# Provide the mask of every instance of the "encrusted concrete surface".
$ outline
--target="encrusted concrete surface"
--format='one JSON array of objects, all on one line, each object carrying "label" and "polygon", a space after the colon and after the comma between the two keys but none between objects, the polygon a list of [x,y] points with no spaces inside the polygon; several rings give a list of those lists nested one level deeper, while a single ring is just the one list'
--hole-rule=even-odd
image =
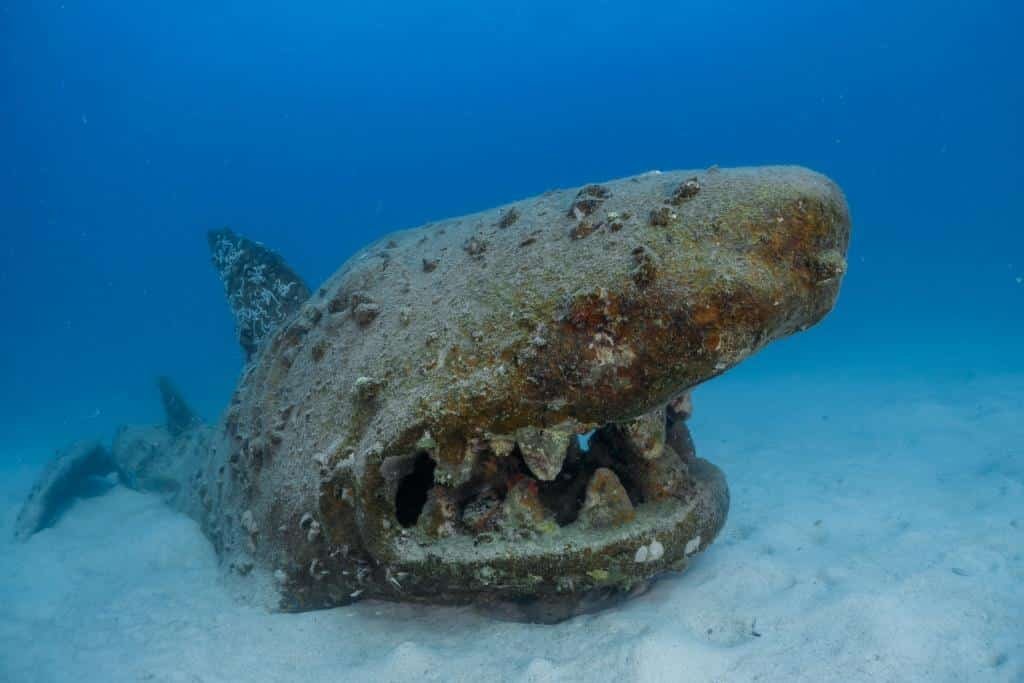
[{"label": "encrusted concrete surface", "polygon": [[[724,524],[729,496],[721,471],[695,455],[686,424],[690,388],[727,370],[772,341],[814,325],[834,306],[844,271],[850,224],[843,194],[826,178],[795,166],[655,173],[549,193],[484,212],[389,235],[358,253],[301,305],[287,297],[305,287],[277,255],[230,233],[211,233],[211,245],[250,361],[220,425],[196,439],[197,466],[182,483],[175,503],[200,520],[237,588],[292,611],[342,604],[364,597],[491,606],[515,618],[552,622],[634,593],[665,571],[680,570],[712,542]],[[257,310],[245,302],[283,302]]]}]

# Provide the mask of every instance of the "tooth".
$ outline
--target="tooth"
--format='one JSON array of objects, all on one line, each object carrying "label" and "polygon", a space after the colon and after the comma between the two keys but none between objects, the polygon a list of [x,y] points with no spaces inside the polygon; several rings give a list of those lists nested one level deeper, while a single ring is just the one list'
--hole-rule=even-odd
[{"label": "tooth", "polygon": [[692,464],[696,458],[695,448],[686,422],[691,416],[693,411],[692,400],[692,394],[689,390],[678,395],[669,402],[666,410],[667,418],[666,442],[682,459],[684,463]]},{"label": "tooth", "polygon": [[657,501],[672,498],[683,498],[691,485],[688,470],[681,457],[676,456],[673,448],[669,447],[666,452],[673,457],[666,457],[655,460],[635,463],[631,470],[631,474],[639,487],[645,501]]},{"label": "tooth", "polygon": [[525,462],[533,475],[543,481],[553,481],[560,471],[566,456],[571,440],[576,434],[571,431],[527,427],[516,431],[516,440],[519,444]]},{"label": "tooth", "polygon": [[645,460],[653,460],[659,458],[664,451],[666,422],[665,413],[666,408],[662,407],[651,411],[633,420],[622,425],[627,440],[634,450]]},{"label": "tooth", "polygon": [[459,437],[447,438],[441,437],[436,441],[433,450],[425,449],[430,453],[436,464],[435,473],[435,482],[450,487],[456,487],[466,483],[471,477],[474,468],[483,448],[481,440],[474,438],[464,441]]},{"label": "tooth", "polygon": [[477,533],[493,530],[498,520],[502,506],[502,502],[499,496],[493,489],[487,488],[474,497],[465,507],[462,514],[462,521],[472,532]]},{"label": "tooth", "polygon": [[544,532],[556,530],[558,525],[551,519],[540,500],[536,481],[525,477],[517,482],[509,491],[503,505],[502,525],[508,530],[523,529]]},{"label": "tooth", "polygon": [[674,418],[679,418],[685,421],[691,417],[693,411],[692,400],[692,395],[690,391],[686,391],[672,399],[668,405],[669,415]]},{"label": "tooth", "polygon": [[513,452],[515,445],[514,439],[497,436],[489,436],[487,442],[495,456],[500,457],[506,457]]},{"label": "tooth", "polygon": [[578,517],[585,526],[596,529],[613,528],[632,521],[635,517],[635,511],[624,488],[616,474],[608,468],[598,468],[593,474],[587,487],[585,501]]},{"label": "tooth", "polygon": [[684,463],[692,464],[696,458],[695,447],[689,430],[684,420],[680,418],[670,418],[667,436],[667,445],[681,457]]},{"label": "tooth", "polygon": [[435,486],[431,490],[417,521],[417,526],[427,535],[436,538],[442,538],[456,534],[456,521],[458,517],[458,507],[447,489],[441,486]]}]

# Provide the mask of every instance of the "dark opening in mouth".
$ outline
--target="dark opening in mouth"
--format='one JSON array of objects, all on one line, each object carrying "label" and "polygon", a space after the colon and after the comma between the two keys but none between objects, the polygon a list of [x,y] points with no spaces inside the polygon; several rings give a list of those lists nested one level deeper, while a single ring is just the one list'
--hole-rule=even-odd
[{"label": "dark opening in mouth", "polygon": [[404,477],[399,485],[396,497],[396,518],[402,526],[407,528],[415,526],[428,497],[429,492],[434,485],[434,473],[436,466],[434,462],[426,451],[420,451],[414,461],[412,472]]},{"label": "dark opening in mouth", "polygon": [[471,473],[463,482],[449,486],[435,481],[436,464],[428,450],[418,452],[398,484],[395,500],[395,516],[403,528],[417,528],[429,537],[440,538],[458,535],[476,537],[496,535],[512,538],[544,534],[573,524],[592,529],[609,529],[632,521],[641,505],[673,499],[686,500],[694,485],[687,469],[695,454],[684,421],[687,415],[677,402],[628,421],[609,423],[582,435],[570,428],[523,428],[508,436],[490,436],[474,441],[471,447],[474,457]]}]

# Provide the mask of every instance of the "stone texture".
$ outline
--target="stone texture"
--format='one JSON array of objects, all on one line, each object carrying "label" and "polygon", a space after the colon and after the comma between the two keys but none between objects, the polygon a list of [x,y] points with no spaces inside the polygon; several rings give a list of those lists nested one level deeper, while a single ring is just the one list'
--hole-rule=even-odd
[{"label": "stone texture", "polygon": [[584,525],[590,528],[601,529],[621,526],[635,519],[635,511],[626,491],[615,473],[608,468],[599,468],[593,474],[587,487],[585,500],[580,516]]},{"label": "stone texture", "polygon": [[541,429],[533,427],[518,429],[515,435],[515,440],[519,445],[525,462],[531,472],[537,479],[545,481],[553,480],[561,470],[571,439],[575,438],[575,434],[567,430]]},{"label": "stone texture", "polygon": [[627,441],[632,449],[641,457],[646,460],[653,460],[661,457],[665,448],[666,426],[665,408],[658,408],[623,424],[622,428]]},{"label": "stone texture", "polygon": [[[284,570],[289,579],[279,584],[284,609],[301,609],[340,602],[348,594],[441,602],[579,599],[592,589],[612,590],[647,579],[668,566],[681,566],[686,539],[713,539],[724,518],[727,493],[719,473],[694,455],[688,468],[654,457],[667,482],[650,482],[639,468],[633,487],[647,486],[656,500],[636,505],[636,519],[621,532],[656,534],[666,553],[664,562],[635,564],[636,542],[570,522],[519,547],[515,541],[486,538],[463,522],[458,533],[438,539],[423,538],[393,522],[402,469],[385,466],[388,461],[410,457],[425,434],[430,434],[436,479],[465,506],[483,461],[471,440],[570,423],[595,426],[625,423],[659,408],[694,386],[727,370],[771,342],[815,324],[833,307],[844,269],[850,222],[842,194],[828,179],[799,167],[655,173],[542,195],[492,210],[390,235],[356,254],[312,296],[308,305],[328,311],[332,301],[373,301],[382,309],[370,326],[339,314],[310,329],[287,321],[242,381],[224,431],[225,458],[270,429],[264,417],[290,407],[292,419],[277,429],[280,442],[258,471],[245,472],[248,486],[225,486],[225,506],[251,510],[262,528],[292,527],[299,511],[317,507],[326,534],[349,550],[344,559],[324,544],[315,555],[331,573],[324,581],[310,582],[306,570],[314,556],[307,543],[277,537],[261,544],[252,560],[259,567]],[[559,452],[539,450],[544,457],[522,465],[521,473],[537,479],[541,501],[560,496]],[[372,407],[350,401],[351,385],[360,375],[380,380],[383,386]],[[358,563],[406,574],[400,591],[386,580],[349,581]],[[608,224],[583,239],[572,239],[572,228],[583,220]],[[322,362],[289,350],[324,348]],[[308,467],[308,453],[324,453],[323,470]],[[445,254],[430,273],[423,270],[424,256]],[[352,503],[340,504],[336,491],[352,491]],[[608,570],[608,579],[596,582],[588,572]],[[518,219],[502,228],[502,218],[514,209]],[[515,450],[503,460],[515,464]],[[589,475],[585,466],[572,477]]]},{"label": "stone texture", "polygon": [[178,464],[174,462],[171,446],[173,439],[167,426],[149,425],[126,425],[119,428],[115,435],[112,450],[112,456],[120,478],[125,485],[137,490],[172,495],[180,489],[183,479]]},{"label": "stone texture", "polygon": [[236,234],[228,228],[209,231],[208,240],[213,264],[221,280],[236,323],[236,334],[248,360],[254,356],[266,338],[277,329],[281,322],[292,315],[310,295],[309,289],[280,256],[258,243]]},{"label": "stone texture", "polygon": [[513,538],[523,533],[544,532],[554,531],[558,526],[550,519],[549,514],[540,500],[537,481],[524,478],[515,483],[509,491],[504,501],[502,512],[502,518],[499,523],[505,532]]},{"label": "stone texture", "polygon": [[[441,603],[505,605],[524,618],[558,619],[629,592],[669,569],[685,569],[693,537],[705,549],[723,526],[730,499],[722,472],[693,453],[680,396],[778,339],[815,325],[834,306],[844,271],[850,219],[842,193],[827,178],[798,167],[770,167],[648,174],[560,191],[390,235],[358,252],[306,301],[257,310],[249,254],[273,254],[229,233],[210,240],[251,361],[219,426],[184,451],[195,461],[174,503],[197,518],[228,567],[246,567],[243,590],[270,598],[280,609],[299,610],[342,604],[364,597]],[[570,438],[564,453],[528,438],[570,424],[576,434],[597,429],[594,451],[585,452]],[[649,414],[664,415],[666,433],[659,438],[653,419],[627,438],[621,426]],[[636,516],[626,524],[597,521],[599,508],[624,518],[623,490]],[[320,524],[315,543],[299,523],[308,513]],[[574,512],[585,481],[591,506]],[[297,276],[279,289],[301,293]],[[280,261],[266,272],[291,273]],[[427,270],[423,258],[444,254]],[[574,230],[585,219],[593,230]]]},{"label": "stone texture", "polygon": [[14,535],[17,540],[24,541],[39,531],[52,525],[64,507],[70,504],[85,480],[93,476],[102,476],[114,470],[109,451],[97,441],[77,441],[58,452],[39,477],[17,517],[15,522]]},{"label": "stone texture", "polygon": [[162,376],[158,378],[158,386],[164,411],[166,416],[166,427],[171,436],[177,436],[201,424],[202,420],[194,412],[187,403],[181,393],[168,377]]}]

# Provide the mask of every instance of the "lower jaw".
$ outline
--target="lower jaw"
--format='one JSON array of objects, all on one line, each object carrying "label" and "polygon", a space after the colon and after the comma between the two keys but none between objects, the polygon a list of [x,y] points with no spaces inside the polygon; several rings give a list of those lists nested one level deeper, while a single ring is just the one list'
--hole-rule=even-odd
[{"label": "lower jaw", "polygon": [[421,546],[410,538],[396,538],[390,575],[398,577],[378,598],[437,604],[479,604],[501,618],[549,623],[614,604],[618,600],[643,590],[651,580],[669,571],[684,571],[692,557],[708,547],[725,524],[730,496],[724,476],[716,466],[698,457],[688,467],[695,487],[685,500],[672,499],[640,505],[633,520],[613,528],[574,533],[571,526],[530,538],[510,540],[495,538],[486,543],[467,536],[452,536]]}]

